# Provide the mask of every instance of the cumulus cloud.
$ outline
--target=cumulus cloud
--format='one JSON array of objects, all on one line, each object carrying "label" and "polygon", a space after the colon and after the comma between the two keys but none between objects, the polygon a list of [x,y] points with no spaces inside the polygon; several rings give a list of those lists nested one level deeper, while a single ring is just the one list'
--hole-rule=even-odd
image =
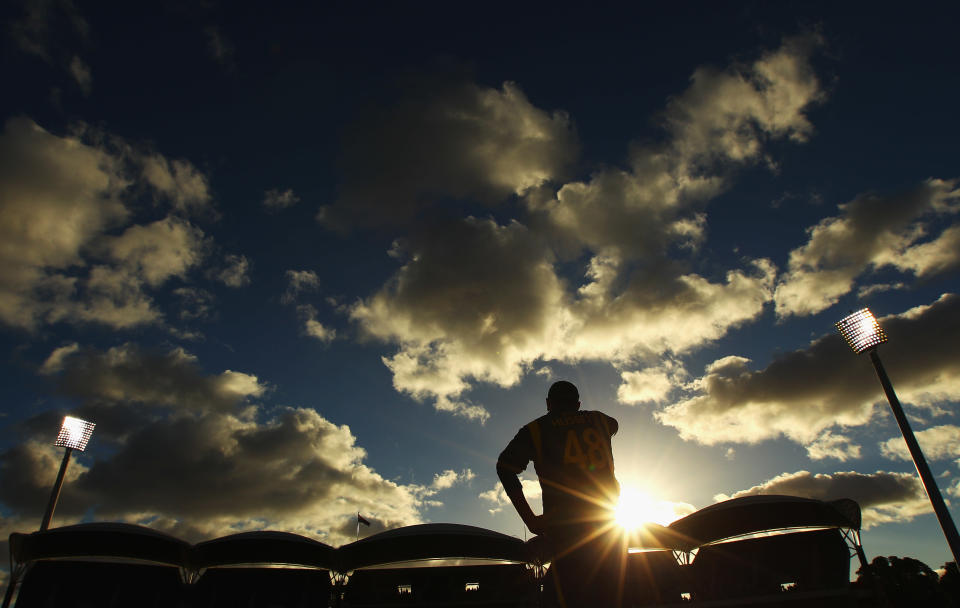
[{"label": "cumulus cloud", "polygon": [[[823,453],[825,430],[867,424],[874,412],[874,406],[884,401],[872,368],[866,360],[854,356],[838,334],[831,334],[814,341],[806,348],[778,356],[763,370],[751,370],[747,359],[733,356],[718,360],[707,367],[705,375],[690,383],[693,396],[668,406],[655,414],[661,423],[677,428],[683,438],[709,444],[725,442],[750,443],[783,436],[803,444],[813,444],[814,453]],[[883,352],[885,366],[896,373],[898,395],[904,404],[926,408],[936,415],[940,402],[960,400],[960,362],[954,345],[960,337],[960,295],[946,294],[931,304],[879,319],[885,331],[897,341],[897,347]]]},{"label": "cumulus cloud", "polygon": [[0,318],[8,324],[33,327],[56,301],[68,300],[74,291],[75,279],[50,271],[69,269],[83,264],[81,249],[102,232],[124,222],[129,214],[121,198],[130,182],[124,177],[120,161],[104,150],[84,144],[75,138],[54,136],[26,117],[7,120],[0,142],[0,286]]},{"label": "cumulus cloud", "polygon": [[[567,183],[554,193],[547,182],[533,183],[524,191],[529,221],[504,223],[472,217],[426,224],[408,238],[398,240],[390,253],[402,266],[380,290],[350,308],[350,315],[365,334],[397,346],[397,352],[384,358],[397,389],[418,398],[433,400],[436,408],[484,420],[490,413],[463,396],[477,381],[512,387],[523,374],[550,360],[572,362],[587,359],[610,361],[619,367],[651,362],[667,353],[679,355],[717,339],[760,314],[773,295],[776,269],[768,259],[742,260],[742,267],[710,279],[693,272],[698,246],[707,230],[703,203],[720,191],[732,168],[763,161],[763,144],[774,137],[804,141],[812,131],[804,112],[823,95],[809,63],[817,38],[793,38],[749,65],[697,70],[687,91],[670,100],[664,113],[665,141],[633,148],[629,169],[603,169],[586,182]],[[661,400],[668,390],[662,377],[650,372],[625,372],[621,396],[624,401]],[[568,260],[586,261],[572,280]],[[644,379],[647,393],[638,390]]]},{"label": "cumulus cloud", "polygon": [[622,384],[618,387],[617,394],[618,401],[626,404],[649,403],[664,403],[672,391],[681,386],[687,374],[685,370],[679,362],[669,361],[658,366],[653,366],[640,371],[625,371],[621,373]]},{"label": "cumulus cloud", "polygon": [[861,453],[861,446],[853,443],[850,438],[841,434],[826,431],[806,446],[808,456],[813,460],[834,459],[841,461],[860,458]]},{"label": "cumulus cloud", "polygon": [[[933,460],[951,459],[960,457],[960,426],[948,424],[932,427],[914,433],[926,458]],[[912,462],[912,458],[904,440],[900,435],[889,439],[880,444],[881,452],[885,457],[892,459],[899,459]]]},{"label": "cumulus cloud", "polygon": [[317,309],[313,305],[306,304],[297,306],[297,311],[304,324],[303,332],[306,335],[326,343],[333,341],[336,337],[336,330],[324,324],[317,319],[318,313]]},{"label": "cumulus cloud", "polygon": [[158,193],[172,202],[174,208],[182,213],[192,214],[207,211],[212,201],[208,178],[189,162],[181,159],[170,160],[157,153],[143,155],[141,159],[143,177]]},{"label": "cumulus cloud", "polygon": [[308,270],[287,270],[285,274],[287,281],[287,286],[281,297],[281,304],[290,304],[294,303],[300,293],[308,291],[315,291],[319,289],[320,285],[320,281],[318,276],[314,271]]},{"label": "cumulus cloud", "polygon": [[458,472],[452,469],[448,469],[440,473],[435,474],[431,484],[431,488],[438,490],[446,489],[450,488],[459,483],[466,483],[475,478],[475,474],[471,469],[467,468],[460,472]]},{"label": "cumulus cloud", "polygon": [[264,207],[270,210],[278,210],[290,207],[296,204],[300,201],[300,197],[296,195],[292,189],[287,189],[283,191],[276,189],[272,189],[265,192],[263,203]]},{"label": "cumulus cloud", "polygon": [[41,374],[48,375],[60,372],[63,368],[64,360],[71,355],[79,351],[80,347],[78,343],[74,342],[54,349],[41,366],[39,370]]},{"label": "cumulus cloud", "polygon": [[229,287],[238,288],[249,285],[251,281],[249,275],[250,261],[243,255],[233,254],[229,254],[224,257],[223,266],[215,275],[218,280]]},{"label": "cumulus cloud", "polygon": [[825,218],[808,230],[809,242],[790,252],[787,271],[777,285],[775,297],[777,314],[781,316],[812,314],[828,308],[853,289],[856,279],[869,271],[889,267],[922,278],[960,268],[960,225],[950,226],[928,241],[931,232],[937,229],[937,220],[960,211],[960,191],[957,180],[929,179],[910,190],[890,195],[864,194],[839,207],[842,215]]},{"label": "cumulus cloud", "polygon": [[634,357],[649,357],[668,351],[680,353],[722,336],[731,328],[756,316],[770,297],[774,272],[768,262],[758,262],[751,271],[731,271],[723,283],[714,283],[694,274],[677,275],[653,270],[623,285],[609,279],[619,272],[614,260],[593,260],[587,282],[572,294],[557,275],[551,251],[524,226],[515,222],[502,226],[491,220],[471,218],[416,235],[394,250],[394,256],[403,256],[404,264],[391,281],[375,294],[351,307],[350,315],[368,335],[400,345],[396,353],[383,359],[393,373],[394,387],[419,399],[434,398],[436,407],[483,420],[487,411],[461,399],[474,380],[512,386],[538,359],[575,361],[586,358],[626,361]]},{"label": "cumulus cloud", "polygon": [[915,474],[880,471],[870,474],[854,472],[838,472],[831,474],[812,474],[806,470],[792,473],[784,473],[763,483],[730,495],[717,495],[714,499],[719,501],[743,496],[773,494],[797,496],[822,500],[834,500],[847,497],[858,502],[862,510],[863,528],[867,529],[885,523],[911,521],[914,517],[933,511],[921,483]]},{"label": "cumulus cloud", "polygon": [[523,369],[561,336],[554,321],[562,315],[563,289],[551,265],[548,250],[523,226],[514,222],[503,227],[492,220],[468,219],[422,232],[393,250],[395,256],[403,255],[407,261],[390,282],[373,296],[352,306],[350,314],[370,336],[400,343],[400,351],[383,360],[394,374],[394,386],[420,399],[439,396],[438,405],[483,420],[488,412],[457,399],[467,388],[467,377],[509,386],[518,380]]},{"label": "cumulus cloud", "polygon": [[[141,523],[195,540],[247,529],[280,528],[317,537],[334,545],[351,540],[351,535],[338,532],[357,509],[388,528],[421,522],[420,511],[435,502],[436,493],[473,478],[472,470],[439,472],[430,485],[402,484],[387,480],[364,463],[366,452],[346,425],[337,425],[312,409],[297,407],[262,408],[255,401],[269,389],[263,381],[249,373],[227,370],[218,374],[205,374],[196,358],[182,350],[150,353],[130,344],[103,351],[86,349],[61,361],[60,393],[79,404],[72,413],[98,421],[93,445],[70,469],[71,481],[65,486],[56,517],[62,522],[79,520],[91,509],[97,518]],[[19,430],[26,439],[0,454],[0,501],[16,520],[25,525],[42,505],[59,457],[43,436],[59,412],[45,412],[23,422]]]},{"label": "cumulus cloud", "polygon": [[507,82],[497,89],[460,81],[434,81],[412,85],[407,95],[394,109],[373,111],[347,132],[342,157],[343,180],[337,202],[320,210],[319,220],[331,226],[389,224],[410,221],[423,209],[436,204],[437,197],[471,198],[491,205],[562,176],[577,154],[576,138],[567,116],[561,112],[549,113],[534,106],[515,83]]},{"label": "cumulus cloud", "polygon": [[[511,505],[511,501],[503,488],[502,484],[498,481],[493,488],[481,493],[478,497],[482,500],[491,504],[488,510],[492,515],[501,512],[505,506]],[[521,484],[523,492],[528,501],[535,512],[539,512],[543,509],[540,503],[542,494],[540,485],[538,481],[529,479],[521,478]]]},{"label": "cumulus cloud", "polygon": [[[125,142],[88,129],[62,137],[47,132],[29,118],[10,118],[0,139],[0,322],[33,330],[41,324],[61,321],[102,323],[118,329],[162,321],[163,316],[150,294],[174,278],[183,278],[204,261],[211,243],[202,230],[179,215],[184,200],[175,184],[161,197],[175,213],[145,224],[130,224],[137,192],[153,187],[140,176],[144,155]],[[152,153],[153,162],[168,162],[156,153]],[[194,178],[205,181],[192,167]]]},{"label": "cumulus cloud", "polygon": [[670,247],[694,248],[704,239],[706,224],[701,204],[723,190],[732,169],[765,160],[763,149],[768,140],[785,137],[801,143],[809,137],[813,129],[804,112],[824,96],[809,60],[820,39],[808,36],[786,40],[779,49],[766,53],[752,63],[724,68],[700,67],[693,73],[688,89],[668,102],[662,122],[668,136],[661,143],[637,145],[633,148],[628,169],[608,169],[597,172],[589,181],[565,184],[554,196],[531,195],[528,202],[533,212],[544,215],[546,223],[574,248],[585,247],[595,252],[633,259],[663,256]]},{"label": "cumulus cloud", "polygon": [[[314,292],[320,288],[320,280],[316,273],[309,270],[287,270],[285,274],[287,281],[287,286],[280,299],[281,303],[287,305],[296,303],[301,293],[308,292]],[[298,316],[303,321],[303,334],[325,343],[333,341],[337,336],[337,330],[319,321],[317,308],[311,304],[298,304],[296,308]]]},{"label": "cumulus cloud", "polygon": [[172,277],[184,277],[189,269],[198,265],[205,254],[205,243],[203,231],[182,219],[170,216],[164,219],[145,225],[133,225],[117,237],[105,237],[99,245],[104,251],[106,257],[114,262],[119,272],[134,277],[149,286],[157,287]]}]

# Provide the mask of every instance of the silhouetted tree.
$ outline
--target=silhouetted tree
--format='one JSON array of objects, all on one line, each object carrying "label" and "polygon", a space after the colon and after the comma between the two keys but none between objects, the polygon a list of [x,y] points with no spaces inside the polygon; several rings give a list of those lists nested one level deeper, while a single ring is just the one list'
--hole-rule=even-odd
[{"label": "silhouetted tree", "polygon": [[[878,556],[871,562],[870,566],[885,594],[891,608],[937,608],[950,606],[940,588],[940,579],[936,572],[919,560],[907,557],[901,558],[894,556],[886,557]],[[872,590],[872,583],[867,579],[861,567],[855,586]]]},{"label": "silhouetted tree", "polygon": [[956,562],[947,562],[943,567],[944,573],[940,578],[940,589],[945,601],[944,605],[950,608],[960,608],[960,569],[958,569]]}]

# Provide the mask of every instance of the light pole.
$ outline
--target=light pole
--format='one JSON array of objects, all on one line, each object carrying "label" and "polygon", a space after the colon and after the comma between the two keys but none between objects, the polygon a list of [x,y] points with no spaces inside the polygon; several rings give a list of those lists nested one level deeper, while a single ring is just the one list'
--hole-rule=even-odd
[{"label": "light pole", "polygon": [[54,445],[65,448],[64,456],[50,496],[49,502],[40,527],[41,531],[47,530],[57,503],[70,457],[73,450],[84,451],[95,427],[94,423],[70,416],[65,416]]},{"label": "light pole", "polygon": [[853,313],[836,323],[836,327],[856,354],[868,352],[919,475],[953,555],[954,562],[960,564],[960,537],[938,487],[876,351],[878,346],[887,341],[887,337],[869,309],[865,308]]}]

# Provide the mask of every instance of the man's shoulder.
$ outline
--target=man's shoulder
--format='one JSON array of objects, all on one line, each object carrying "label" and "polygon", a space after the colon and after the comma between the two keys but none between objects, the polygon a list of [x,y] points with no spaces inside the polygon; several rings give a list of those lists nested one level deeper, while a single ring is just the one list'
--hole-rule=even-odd
[{"label": "man's shoulder", "polygon": [[597,417],[604,421],[603,423],[609,428],[611,434],[615,434],[619,428],[619,424],[617,419],[601,411],[588,410],[585,412],[589,416],[597,418]]}]

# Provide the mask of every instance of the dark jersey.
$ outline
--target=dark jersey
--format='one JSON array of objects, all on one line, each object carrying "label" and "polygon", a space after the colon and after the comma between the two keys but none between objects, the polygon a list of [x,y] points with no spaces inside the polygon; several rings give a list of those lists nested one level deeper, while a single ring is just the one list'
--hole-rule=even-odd
[{"label": "dark jersey", "polygon": [[499,456],[499,462],[520,473],[532,460],[541,485],[544,513],[550,521],[559,522],[583,521],[608,517],[619,497],[619,485],[615,477],[610,438],[619,430],[615,419],[599,411],[578,411],[569,412],[551,412],[522,427]]}]

